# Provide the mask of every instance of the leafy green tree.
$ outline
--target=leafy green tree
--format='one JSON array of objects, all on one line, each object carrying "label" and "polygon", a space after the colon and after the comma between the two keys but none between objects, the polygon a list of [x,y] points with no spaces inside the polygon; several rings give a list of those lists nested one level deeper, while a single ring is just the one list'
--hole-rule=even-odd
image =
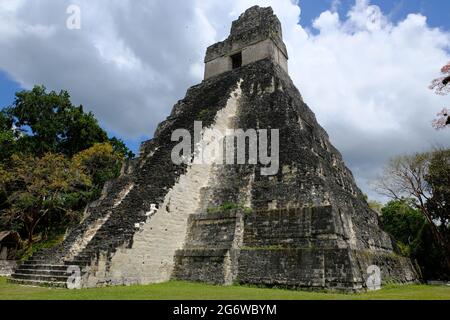
[{"label": "leafy green tree", "polygon": [[48,152],[56,152],[58,148],[58,144],[63,137],[64,133],[63,113],[68,109],[72,107],[68,93],[62,90],[59,95],[53,91],[47,94],[44,86],[36,86],[30,91],[25,91],[17,92],[13,106],[6,108],[7,114],[14,119],[14,125],[22,131],[22,136],[19,143],[22,151],[37,155],[42,155]]},{"label": "leafy green tree", "polygon": [[437,149],[432,153],[427,173],[424,177],[433,191],[431,196],[426,205],[434,220],[439,221],[441,228],[445,228],[448,236],[449,232],[450,222],[450,149]]},{"label": "leafy green tree", "polygon": [[72,224],[78,221],[88,202],[98,198],[105,182],[118,176],[125,158],[134,157],[133,153],[127,148],[123,141],[115,137],[109,138],[107,134],[100,126],[92,113],[86,113],[81,106],[73,106],[68,91],[47,91],[44,86],[36,86],[31,90],[25,90],[17,93],[13,105],[0,111],[0,230],[16,230],[28,239],[30,245],[37,239],[36,235],[42,236],[39,241],[47,239],[47,235],[58,238]]},{"label": "leafy green tree", "polygon": [[8,117],[6,113],[0,111],[0,164],[8,160],[10,156],[14,153],[15,149],[15,141],[14,132],[12,128],[12,119]]},{"label": "leafy green tree", "polygon": [[[71,156],[83,150],[90,148],[96,143],[110,142],[106,132],[99,125],[93,114],[84,112],[82,106],[74,106],[71,102],[69,93],[63,90],[58,93],[54,91],[47,92],[45,86],[35,86],[31,91],[26,90],[16,93],[16,97],[14,103],[11,107],[5,108],[5,114],[12,120],[14,125],[22,132],[21,138],[17,140],[18,148],[21,152],[26,152],[37,156],[41,156],[48,152],[59,153]],[[123,142],[116,138],[112,138],[111,143],[116,146],[117,150],[128,156],[132,155]]]},{"label": "leafy green tree", "polygon": [[130,150],[128,148],[122,140],[115,137],[113,137],[109,139],[109,143],[113,148],[114,153],[115,153],[120,156],[126,158],[131,158],[135,157],[135,154]]},{"label": "leafy green tree", "polygon": [[82,168],[91,177],[94,189],[93,198],[98,197],[103,186],[107,181],[117,177],[120,173],[121,168],[123,161],[123,155],[117,153],[109,143],[103,143],[101,144],[96,144],[92,147],[78,153],[73,157],[73,161],[76,166]]},{"label": "leafy green tree", "polygon": [[60,152],[71,156],[81,151],[91,147],[96,143],[108,142],[108,138],[106,133],[100,126],[92,113],[85,113],[82,106],[69,108],[63,115],[63,119],[64,129],[58,150]]},{"label": "leafy green tree", "polygon": [[425,279],[449,279],[450,276],[446,267],[444,253],[434,239],[431,226],[420,211],[415,207],[413,199],[404,199],[391,201],[381,209],[381,225],[384,230],[390,234],[397,240],[397,244],[402,254],[409,256],[416,260],[420,268]]},{"label": "leafy green tree", "polygon": [[428,224],[435,243],[439,246],[442,253],[442,257],[445,262],[447,273],[450,273],[450,252],[448,223],[445,223],[446,210],[448,209],[445,204],[447,203],[445,183],[447,178],[449,165],[447,156],[442,156],[448,153],[443,152],[433,151],[434,152],[421,153],[399,156],[391,159],[386,167],[383,175],[378,179],[377,186],[378,191],[394,200],[412,199],[411,204],[422,213]]},{"label": "leafy green tree", "polygon": [[[11,173],[6,169],[4,165],[0,163],[0,212],[6,208],[8,207],[7,201],[8,195],[7,183],[11,180]],[[4,220],[3,222],[1,218],[0,221],[0,230],[5,229],[4,224]]]},{"label": "leafy green tree", "polygon": [[10,206],[2,210],[1,215],[3,219],[10,225],[22,225],[25,231],[29,244],[33,244],[36,228],[45,219],[49,220],[51,215],[60,217],[69,217],[77,214],[72,208],[73,195],[90,187],[91,183],[90,177],[84,171],[84,169],[68,159],[64,155],[47,153],[42,157],[36,157],[29,155],[12,155],[12,165],[8,170],[8,174],[4,176],[0,179],[0,188],[6,188],[13,190],[8,196],[7,200]]},{"label": "leafy green tree", "polygon": [[391,201],[381,209],[381,222],[384,230],[394,236],[396,240],[401,242],[402,244],[410,246],[414,244],[420,231],[426,223],[426,220],[420,211],[414,208],[412,200],[402,199],[404,200],[397,200]]}]

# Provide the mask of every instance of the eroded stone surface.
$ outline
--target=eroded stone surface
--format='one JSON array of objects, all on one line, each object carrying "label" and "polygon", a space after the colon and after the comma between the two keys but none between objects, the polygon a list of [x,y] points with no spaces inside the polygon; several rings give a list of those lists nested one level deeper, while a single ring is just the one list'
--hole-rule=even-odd
[{"label": "eroded stone surface", "polygon": [[230,36],[225,40],[208,47],[205,59],[205,80],[233,69],[233,57],[239,56],[239,64],[243,66],[264,59],[269,59],[281,67],[284,71],[288,72],[288,56],[286,47],[282,39],[282,31],[281,24],[277,17],[273,14],[272,8],[262,8],[254,6],[241,15],[238,20],[234,21],[231,28]]}]

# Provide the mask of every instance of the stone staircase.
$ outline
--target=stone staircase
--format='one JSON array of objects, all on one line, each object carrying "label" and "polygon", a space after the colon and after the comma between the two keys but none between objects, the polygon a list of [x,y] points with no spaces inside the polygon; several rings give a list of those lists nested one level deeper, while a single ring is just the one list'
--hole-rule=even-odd
[{"label": "stone staircase", "polygon": [[[86,272],[86,268],[96,256],[96,252],[93,250],[83,252],[83,248],[88,244],[83,243],[78,243],[80,239],[89,243],[97,232],[109,218],[109,214],[114,208],[120,204],[132,184],[132,177],[126,174],[106,184],[102,193],[102,197],[88,206],[85,219],[75,228],[69,233],[63,242],[50,249],[44,249],[35,253],[18,267],[8,280],[9,282],[26,285],[58,287],[67,288],[67,281],[71,275],[69,266],[79,266],[82,276]],[[107,238],[103,238],[95,242],[104,243]],[[131,171],[127,166],[124,171]]]},{"label": "stone staircase", "polygon": [[90,260],[86,258],[83,260],[79,256],[77,260],[67,261],[59,264],[53,263],[49,263],[43,252],[37,252],[28,260],[19,266],[8,280],[9,282],[17,284],[37,286],[58,287],[63,288],[67,288],[68,280],[72,273],[69,269],[70,266],[78,266],[82,276],[84,267],[90,264]]}]

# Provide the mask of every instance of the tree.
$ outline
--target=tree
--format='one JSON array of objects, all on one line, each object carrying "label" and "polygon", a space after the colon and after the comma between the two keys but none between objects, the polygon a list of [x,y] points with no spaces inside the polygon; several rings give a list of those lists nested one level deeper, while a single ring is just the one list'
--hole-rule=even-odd
[{"label": "tree", "polygon": [[0,185],[3,189],[7,187],[13,191],[9,194],[7,200],[10,206],[2,211],[2,216],[9,224],[20,223],[24,227],[29,244],[32,244],[36,228],[41,221],[49,215],[58,215],[69,216],[74,213],[70,202],[73,200],[72,194],[85,189],[91,185],[90,178],[81,167],[64,156],[59,154],[46,153],[42,158],[27,155],[13,155],[11,161],[12,165],[9,169],[9,174],[0,179]]},{"label": "tree", "polygon": [[[7,207],[8,190],[6,186],[7,183],[12,179],[11,174],[5,167],[5,166],[0,163],[0,212]],[[2,229],[0,226],[0,230]]]},{"label": "tree", "polygon": [[412,199],[414,205],[423,215],[431,227],[431,231],[436,242],[444,253],[447,269],[450,270],[450,248],[445,230],[438,227],[436,219],[438,213],[431,211],[427,203],[433,198],[436,191],[432,188],[435,186],[427,181],[429,174],[430,162],[435,154],[433,151],[428,153],[418,153],[411,155],[398,156],[390,160],[384,171],[384,174],[377,180],[376,187],[378,192],[395,200]]},{"label": "tree", "polygon": [[6,161],[13,153],[15,149],[15,140],[14,131],[12,128],[12,121],[4,112],[0,111],[0,163]]},{"label": "tree", "polygon": [[[16,93],[16,97],[13,105],[5,109],[4,113],[12,120],[12,124],[23,133],[17,141],[18,147],[21,152],[26,152],[37,156],[41,156],[48,152],[57,153],[62,153],[70,157],[83,150],[90,148],[96,143],[104,143],[110,141],[107,134],[99,125],[93,114],[84,112],[83,106],[75,106],[71,103],[69,92],[62,90],[57,94],[55,91],[47,92],[45,86],[35,86],[31,91],[26,90]],[[128,156],[132,155],[123,142],[116,138],[112,138],[111,143],[116,146],[122,152]]]},{"label": "tree", "polygon": [[385,231],[394,236],[396,240],[404,244],[408,245],[412,244],[418,232],[426,222],[426,221],[422,214],[414,205],[414,200],[408,199],[404,199],[400,200],[394,200],[387,203],[381,210],[382,215],[381,220],[382,226]]},{"label": "tree", "polygon": [[101,143],[109,141],[107,134],[99,125],[93,114],[91,112],[85,113],[82,106],[69,108],[63,115],[63,119],[64,129],[63,134],[58,151],[67,155],[71,156],[83,150],[90,148],[96,143]]},{"label": "tree", "polygon": [[[435,93],[441,95],[447,95],[450,91],[450,62],[441,68],[441,77],[434,79],[429,87],[430,89],[435,91]],[[433,126],[437,129],[442,129],[449,125],[450,125],[450,114],[447,108],[443,108],[441,112],[437,114],[438,118],[433,121]]]},{"label": "tree", "polygon": [[386,204],[381,210],[381,227],[395,238],[398,246],[403,255],[409,256],[416,260],[422,272],[424,279],[449,279],[450,275],[444,263],[445,259],[442,251],[433,238],[430,225],[419,210],[415,208],[413,199],[405,199],[403,200],[393,200]]},{"label": "tree", "polygon": [[109,143],[112,147],[114,152],[115,153],[120,156],[124,158],[134,158],[134,153],[130,150],[128,148],[122,140],[115,137],[113,137],[109,139]]},{"label": "tree", "polygon": [[90,175],[94,189],[94,198],[98,196],[103,186],[107,181],[117,177],[120,173],[121,168],[123,161],[123,155],[119,154],[114,150],[112,145],[108,143],[104,143],[100,144],[96,144],[92,147],[78,153],[73,157],[73,161],[76,166],[82,168],[86,173]]},{"label": "tree", "polygon": [[14,103],[9,107],[0,110],[0,230],[17,230],[31,244],[38,234],[42,235],[41,240],[48,240],[47,236],[58,237],[66,231],[67,227],[76,222],[89,202],[98,198],[105,182],[118,176],[125,157],[135,157],[123,141],[115,137],[109,138],[107,134],[100,126],[92,113],[86,113],[81,106],[73,106],[68,91],[47,91],[44,86],[36,86],[31,90],[17,91]]},{"label": "tree", "polygon": [[438,221],[441,228],[450,228],[450,153],[450,149],[438,149],[432,153],[429,164],[428,170],[425,178],[433,192],[431,198],[428,200],[426,205],[428,210],[434,219]]}]

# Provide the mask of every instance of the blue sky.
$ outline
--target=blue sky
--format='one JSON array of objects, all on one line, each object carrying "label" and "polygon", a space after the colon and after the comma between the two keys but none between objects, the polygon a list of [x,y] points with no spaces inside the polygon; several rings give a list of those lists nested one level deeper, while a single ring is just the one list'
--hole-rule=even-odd
[{"label": "blue sky", "polygon": [[[388,15],[394,22],[397,21],[402,20],[410,13],[420,13],[427,16],[429,26],[434,27],[445,28],[446,30],[450,30],[450,1],[444,0],[372,0],[371,3],[380,7],[384,13]],[[302,14],[301,23],[305,26],[310,25],[312,20],[314,19],[322,12],[329,9],[334,1],[332,0],[298,0],[302,9]],[[337,10],[343,16],[354,4],[354,0],[341,0]]]},{"label": "blue sky", "polygon": [[20,85],[12,80],[10,78],[7,73],[1,70],[0,71],[0,106],[3,107],[10,105],[11,105],[14,100],[14,93],[19,90],[21,89]]},{"label": "blue sky", "polygon": [[[446,30],[450,30],[450,1],[438,0],[372,0],[371,3],[379,6],[386,15],[394,22],[404,19],[409,13],[420,13],[424,15],[428,18],[428,24],[432,27],[438,27]],[[335,1],[331,0],[298,0],[302,11],[300,24],[304,27],[311,29],[311,23],[320,13],[329,9]],[[5,71],[0,69],[0,106],[4,107],[12,104],[15,92],[22,89],[20,85],[12,80],[10,76]],[[354,0],[341,0],[337,7],[340,15],[343,17],[354,4]],[[136,139],[125,139],[126,143],[133,151],[137,151],[142,140],[150,137],[144,135]],[[72,88],[61,88],[70,92]],[[109,135],[115,135],[110,130]],[[102,124],[102,118],[98,119]]]}]

